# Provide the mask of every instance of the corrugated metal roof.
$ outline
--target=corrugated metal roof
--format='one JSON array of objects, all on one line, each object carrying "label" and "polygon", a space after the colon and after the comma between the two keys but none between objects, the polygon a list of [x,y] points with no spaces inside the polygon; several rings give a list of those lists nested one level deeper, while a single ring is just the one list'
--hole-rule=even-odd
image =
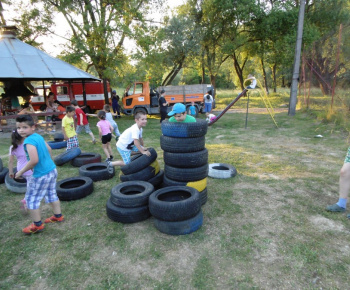
[{"label": "corrugated metal roof", "polygon": [[29,45],[19,40],[12,34],[3,34],[0,38],[0,81],[3,81],[12,79],[35,80],[99,80],[99,79],[65,62],[59,59],[53,57],[32,46]]}]

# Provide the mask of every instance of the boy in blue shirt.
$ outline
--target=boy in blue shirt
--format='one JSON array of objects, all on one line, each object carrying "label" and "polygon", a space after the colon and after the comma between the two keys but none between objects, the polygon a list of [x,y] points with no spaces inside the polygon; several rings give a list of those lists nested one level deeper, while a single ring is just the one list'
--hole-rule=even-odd
[{"label": "boy in blue shirt", "polygon": [[[33,223],[21,231],[26,234],[33,234],[43,231],[45,223],[64,222],[64,217],[61,212],[60,203],[56,191],[56,187],[57,173],[56,166],[51,157],[51,149],[40,134],[35,133],[35,125],[33,119],[30,115],[23,115],[16,118],[16,123],[17,131],[21,137],[25,137],[24,144],[24,148],[28,161],[28,163],[21,170],[16,173],[15,178],[20,178],[22,174],[30,169],[33,169],[33,175],[27,179],[27,190],[25,196],[26,203],[32,219]],[[46,203],[50,203],[53,209],[54,215],[48,218],[42,223],[41,219],[40,202],[45,197]]]}]

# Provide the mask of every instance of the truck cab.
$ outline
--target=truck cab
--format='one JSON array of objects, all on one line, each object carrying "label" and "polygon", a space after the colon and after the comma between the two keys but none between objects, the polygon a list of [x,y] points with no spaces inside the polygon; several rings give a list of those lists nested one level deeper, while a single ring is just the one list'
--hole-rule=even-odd
[{"label": "truck cab", "polygon": [[133,114],[137,111],[141,110],[149,114],[155,114],[159,113],[159,102],[158,104],[159,93],[149,86],[149,82],[135,82],[127,89],[124,97],[123,98],[124,114],[128,115]]}]

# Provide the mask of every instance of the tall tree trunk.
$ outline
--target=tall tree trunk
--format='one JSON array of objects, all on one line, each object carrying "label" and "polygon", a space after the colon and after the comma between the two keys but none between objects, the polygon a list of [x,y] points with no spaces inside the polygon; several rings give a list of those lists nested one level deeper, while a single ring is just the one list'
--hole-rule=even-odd
[{"label": "tall tree trunk", "polygon": [[202,75],[201,84],[205,84],[205,70],[204,55],[204,49],[201,56],[202,57],[201,64],[201,73]]},{"label": "tall tree trunk", "polygon": [[273,80],[273,85],[274,83],[273,88],[274,93],[278,92],[277,91],[276,87],[277,88],[276,72],[276,64],[274,64],[272,68]]},{"label": "tall tree trunk", "polygon": [[214,90],[213,97],[216,96],[216,75],[210,73],[210,77],[211,85],[213,86]]},{"label": "tall tree trunk", "polygon": [[260,61],[261,59],[261,64],[262,68],[264,81],[266,92],[268,95],[269,93],[269,92],[267,80],[266,70],[265,70],[263,58],[261,56]]},{"label": "tall tree trunk", "polygon": [[298,25],[297,36],[295,52],[294,65],[292,80],[292,83],[290,95],[290,99],[288,115],[293,116],[296,114],[297,94],[298,81],[299,77],[300,62],[301,50],[302,42],[303,28],[305,9],[305,0],[300,0],[300,5],[298,19]]}]

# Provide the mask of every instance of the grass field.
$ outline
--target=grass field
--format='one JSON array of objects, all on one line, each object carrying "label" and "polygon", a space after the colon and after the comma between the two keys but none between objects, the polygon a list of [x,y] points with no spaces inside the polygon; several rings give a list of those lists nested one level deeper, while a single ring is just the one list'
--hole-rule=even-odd
[{"label": "grass field", "polygon": [[[0,289],[7,289],[184,289],[348,289],[350,284],[350,258],[349,237],[350,223],[345,214],[332,214],[325,211],[325,206],[337,200],[338,176],[347,148],[347,132],[334,122],[325,122],[311,114],[300,111],[293,118],[284,113],[276,113],[277,130],[268,114],[249,114],[248,127],[244,129],[245,113],[229,113],[208,129],[206,137],[206,147],[209,152],[209,163],[227,163],[236,166],[239,175],[230,179],[208,179],[208,202],[203,206],[204,224],[199,230],[187,236],[168,236],[155,229],[152,218],[140,223],[125,225],[107,219],[105,207],[111,188],[119,182],[117,169],[116,177],[107,181],[95,182],[93,194],[83,199],[61,204],[66,219],[65,223],[48,225],[43,233],[25,237],[20,230],[31,222],[29,217],[21,215],[18,203],[23,196],[9,192],[4,184],[0,185],[0,201],[2,212],[0,219],[1,242],[0,257]],[[145,145],[157,149],[159,165],[164,166],[159,139],[161,133],[158,117],[150,117],[144,132]],[[89,135],[83,134],[79,136],[82,152],[99,152],[104,157],[101,144],[92,145]],[[78,175],[78,169],[67,164],[58,168],[59,175],[58,180]],[[0,153],[5,165],[8,159],[9,139],[0,138]],[[117,121],[121,132],[134,123],[132,117],[125,116]],[[288,94],[273,101],[275,108],[288,103]],[[51,215],[50,206],[42,205],[43,218]],[[96,136],[96,120],[90,118],[91,125]],[[259,100],[252,98],[251,107],[259,106]],[[53,151],[54,156],[63,153],[62,149]],[[241,108],[246,108],[242,99]],[[324,138],[314,138],[320,134]],[[47,140],[52,136],[44,135]]]}]

